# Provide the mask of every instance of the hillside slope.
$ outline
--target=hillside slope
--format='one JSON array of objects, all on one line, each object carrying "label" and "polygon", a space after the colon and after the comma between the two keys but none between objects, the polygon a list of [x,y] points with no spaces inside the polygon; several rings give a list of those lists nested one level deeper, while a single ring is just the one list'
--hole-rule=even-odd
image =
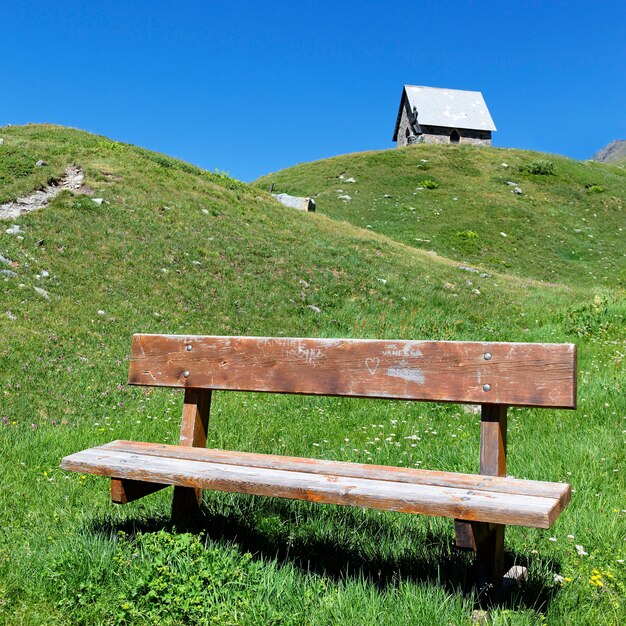
[{"label": "hillside slope", "polygon": [[607,285],[624,284],[626,264],[624,230],[626,211],[626,173],[622,170],[592,162],[578,162],[561,157],[524,151],[466,146],[417,145],[401,149],[346,155],[297,166],[265,176],[254,184],[265,189],[273,181],[275,191],[315,197],[319,213],[384,234],[400,242],[466,263],[476,263],[489,270],[501,270],[550,282],[563,282],[570,285],[601,284]]},{"label": "hillside slope", "polygon": [[[0,224],[0,451],[0,624],[132,624],[364,624],[394,626],[400,623],[472,623],[468,557],[454,549],[451,520],[206,492],[203,517],[194,528],[172,528],[168,518],[172,494],[165,491],[123,507],[112,507],[105,479],[60,471],[62,456],[115,438],[176,443],[182,397],[176,392],[126,387],[130,337],[133,332],[427,339],[577,342],[580,356],[579,412],[510,410],[509,473],[523,478],[570,481],[578,495],[552,530],[507,529],[507,559],[529,565],[529,582],[507,608],[494,608],[493,622],[569,624],[574,611],[585,624],[607,623],[617,612],[626,578],[620,564],[626,532],[624,468],[623,341],[625,309],[621,289],[595,285],[562,287],[493,272],[483,276],[448,260],[347,223],[282,207],[262,190],[150,151],[71,129],[47,126],[0,128],[0,202],[10,201],[59,178],[70,164],[85,172],[81,189],[62,191],[44,208]],[[215,393],[208,444],[232,449],[475,473],[478,464],[479,419],[457,406],[249,394]],[[592,567],[603,573],[604,590],[590,596]],[[591,557],[582,560],[570,535]]]}]

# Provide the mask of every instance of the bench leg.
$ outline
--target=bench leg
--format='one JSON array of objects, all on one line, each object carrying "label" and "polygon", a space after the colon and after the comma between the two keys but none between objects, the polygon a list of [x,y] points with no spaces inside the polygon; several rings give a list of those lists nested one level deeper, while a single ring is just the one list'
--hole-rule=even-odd
[{"label": "bench leg", "polygon": [[476,550],[477,581],[479,590],[486,590],[490,588],[499,588],[501,584],[504,573],[504,543],[505,525],[495,525],[494,529]]},{"label": "bench leg", "polygon": [[459,520],[455,520],[455,542],[457,547],[474,551],[476,555],[477,586],[480,591],[493,587],[499,587],[504,573],[504,525],[481,522],[474,522]]},{"label": "bench leg", "polygon": [[[183,410],[180,439],[179,446],[206,447],[207,434],[211,399],[211,390],[199,389],[186,389]],[[196,515],[200,509],[202,498],[202,490],[194,488],[175,486],[172,508],[172,519],[179,520]]]}]

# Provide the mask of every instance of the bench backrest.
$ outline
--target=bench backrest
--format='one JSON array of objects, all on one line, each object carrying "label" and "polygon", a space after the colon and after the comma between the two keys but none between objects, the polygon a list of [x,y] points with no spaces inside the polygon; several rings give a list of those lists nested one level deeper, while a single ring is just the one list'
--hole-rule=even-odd
[{"label": "bench backrest", "polygon": [[576,408],[576,346],[571,344],[424,341],[196,336],[137,334],[133,337],[128,383],[135,385],[340,396],[564,408]]}]

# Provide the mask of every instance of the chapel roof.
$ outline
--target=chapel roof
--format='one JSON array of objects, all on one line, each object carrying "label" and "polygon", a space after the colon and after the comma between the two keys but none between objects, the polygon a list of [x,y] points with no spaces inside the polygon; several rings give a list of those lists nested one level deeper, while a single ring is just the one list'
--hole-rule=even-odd
[{"label": "chapel roof", "polygon": [[404,85],[403,94],[394,134],[394,141],[396,140],[398,128],[402,111],[402,104],[406,94],[410,110],[417,109],[419,125],[425,125],[491,131],[495,131],[496,127],[492,119],[481,92],[452,89],[410,85]]}]

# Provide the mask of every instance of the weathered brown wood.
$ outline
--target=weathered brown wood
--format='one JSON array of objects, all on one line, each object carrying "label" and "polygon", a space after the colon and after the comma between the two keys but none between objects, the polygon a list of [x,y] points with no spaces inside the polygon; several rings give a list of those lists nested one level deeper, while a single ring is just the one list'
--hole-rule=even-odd
[{"label": "weathered brown wood", "polygon": [[141,335],[133,336],[129,380],[132,385],[144,385],[304,394],[422,400],[572,408],[576,406],[575,348],[574,344],[546,344],[375,340]]},{"label": "weathered brown wood", "polygon": [[476,552],[485,542],[490,536],[497,526],[493,524],[482,522],[469,522],[457,519],[455,522],[455,545],[459,548],[472,550]]},{"label": "weathered brown wood", "polygon": [[[204,449],[206,446],[211,397],[211,390],[187,388],[185,392],[179,444],[184,447],[196,447]],[[196,514],[200,508],[202,500],[202,490],[198,488],[192,488],[181,486],[175,486],[172,507],[172,516],[175,520]]]},{"label": "weathered brown wood", "polygon": [[108,451],[117,451],[149,456],[173,457],[181,459],[241,466],[304,472],[337,476],[380,480],[403,483],[450,487],[467,490],[475,490],[550,498],[568,503],[571,497],[571,490],[569,484],[519,479],[508,477],[498,477],[386,466],[305,458],[214,449],[196,448],[130,441],[117,440],[93,449]]},{"label": "weathered brown wood", "polygon": [[[480,459],[480,474],[502,477],[506,475],[507,419],[507,407],[502,405],[485,404],[481,406]],[[484,542],[477,546],[476,557],[478,576],[481,586],[490,585],[498,586],[504,573],[504,542],[505,528],[503,524],[495,527]]]},{"label": "weathered brown wood", "polygon": [[507,407],[502,405],[483,404],[481,408],[480,453],[480,475],[506,476],[506,453],[507,431]]},{"label": "weathered brown wood", "polygon": [[[409,513],[419,513],[465,520],[548,528],[555,519],[559,503],[557,499],[461,488],[395,482],[390,480],[368,479],[307,472],[263,468],[126,452],[99,447],[86,450],[64,458],[62,468],[120,478],[206,489],[210,489],[388,510]],[[449,473],[449,486],[454,484],[455,474]]]},{"label": "weathered brown wood", "polygon": [[143,482],[134,480],[127,480],[116,478],[111,478],[111,501],[117,504],[123,504],[130,503],[169,486],[170,485]]},{"label": "weathered brown wood", "polygon": [[477,579],[479,589],[495,588],[499,588],[504,574],[504,543],[505,525],[501,524],[496,524],[491,533],[487,536],[485,541],[477,547],[476,554]]}]

